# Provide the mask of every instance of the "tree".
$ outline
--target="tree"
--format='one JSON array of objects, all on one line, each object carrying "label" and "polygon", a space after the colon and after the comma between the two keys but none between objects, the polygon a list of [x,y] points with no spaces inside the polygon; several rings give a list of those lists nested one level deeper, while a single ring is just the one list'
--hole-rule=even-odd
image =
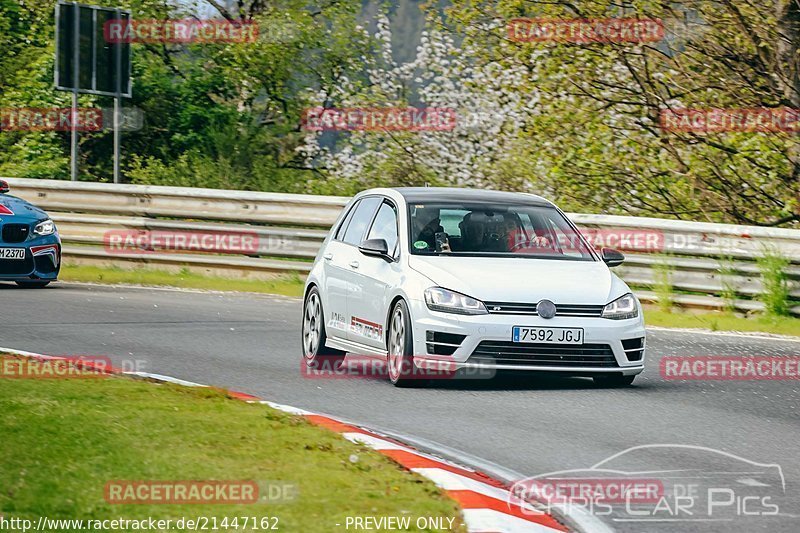
[{"label": "tree", "polygon": [[[298,123],[303,105],[298,95],[309,87],[333,82],[347,71],[342,66],[349,57],[367,54],[370,46],[357,29],[359,4],[334,2],[313,8],[297,0],[280,0],[276,2],[237,2],[248,9],[230,16],[231,20],[249,20],[259,25],[260,35],[255,43],[132,44],[133,98],[123,103],[144,111],[144,129],[123,134],[122,153],[123,175],[134,182],[255,189],[302,190],[306,180],[317,174],[300,163],[294,148],[303,140]],[[53,90],[54,0],[43,2],[19,2],[0,0],[0,43],[5,49],[0,61],[0,107],[69,107],[69,94]],[[0,132],[0,174],[23,177],[68,178],[69,132],[14,132]],[[80,134],[80,178],[96,181],[108,180],[112,173],[112,134],[107,131]],[[132,0],[121,4],[131,10],[134,19],[176,19],[198,17],[196,7],[170,0]],[[110,107],[110,98],[81,95],[80,107]],[[99,4],[120,5],[113,0],[99,0]]]},{"label": "tree", "polygon": [[391,36],[388,18],[380,17],[376,38],[381,44],[380,54],[365,59],[368,82],[346,79],[340,84],[325,86],[309,96],[310,104],[331,108],[376,107],[380,108],[413,106],[423,109],[446,109],[455,112],[455,127],[450,131],[350,131],[337,134],[335,144],[327,143],[332,134],[325,132],[310,132],[300,150],[309,164],[325,170],[330,177],[331,189],[350,192],[372,186],[420,185],[425,184],[486,187],[498,185],[499,171],[515,152],[520,130],[537,110],[538,97],[536,89],[527,83],[528,69],[523,65],[503,65],[496,61],[473,61],[477,51],[470,45],[459,47],[435,19],[429,21],[413,61],[396,63],[392,57]]},{"label": "tree", "polygon": [[[528,130],[525,156],[539,161],[545,172],[528,178],[542,183],[571,209],[657,215],[691,219],[720,220],[763,225],[797,224],[800,219],[800,187],[796,133],[672,133],[659,128],[659,116],[664,110],[686,108],[800,108],[798,77],[798,7],[792,0],[769,3],[695,0],[625,3],[592,0],[576,3],[563,0],[479,4],[458,0],[449,15],[465,29],[518,17],[592,18],[597,17],[634,17],[663,19],[668,39],[656,44],[625,44],[515,43],[516,51],[501,59],[505,64],[534,63],[538,76],[530,80],[541,92],[541,112]],[[480,39],[488,57],[505,48],[507,37],[497,32],[484,32]]]}]

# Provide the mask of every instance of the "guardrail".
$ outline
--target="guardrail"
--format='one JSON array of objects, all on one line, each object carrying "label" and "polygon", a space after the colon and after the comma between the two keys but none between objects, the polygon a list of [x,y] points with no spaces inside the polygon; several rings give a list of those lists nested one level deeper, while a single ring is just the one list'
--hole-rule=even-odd
[{"label": "guardrail", "polygon": [[[149,264],[167,268],[191,268],[222,275],[270,276],[280,272],[306,272],[329,228],[348,199],[341,197],[152,186],[122,185],[8,178],[13,194],[26,199],[48,211],[60,229],[66,261],[123,265]],[[598,231],[609,246],[624,248],[627,262],[616,270],[626,281],[635,286],[641,299],[654,302],[657,298],[652,289],[659,284],[659,276],[667,275],[674,291],[671,299],[679,305],[716,309],[731,306],[744,312],[764,308],[757,298],[763,291],[761,273],[755,260],[769,249],[777,251],[792,263],[784,272],[795,288],[800,280],[800,230],[706,223],[649,218],[572,213],[569,217],[590,235]],[[106,233],[113,230],[131,230],[135,232],[166,232],[245,233],[257,236],[256,249],[234,255],[174,253],[110,253],[104,245]],[[794,314],[800,315],[800,288],[791,290],[790,302]],[[720,298],[722,293],[734,294],[734,300]],[[629,236],[640,237],[624,243]]]}]

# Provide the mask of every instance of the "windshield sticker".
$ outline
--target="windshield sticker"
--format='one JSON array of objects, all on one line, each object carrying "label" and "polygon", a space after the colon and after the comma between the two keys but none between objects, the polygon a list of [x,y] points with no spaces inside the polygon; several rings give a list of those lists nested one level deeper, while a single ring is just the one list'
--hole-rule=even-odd
[{"label": "windshield sticker", "polygon": [[428,243],[425,241],[420,240],[414,242],[414,248],[420,250],[422,250],[428,248]]}]

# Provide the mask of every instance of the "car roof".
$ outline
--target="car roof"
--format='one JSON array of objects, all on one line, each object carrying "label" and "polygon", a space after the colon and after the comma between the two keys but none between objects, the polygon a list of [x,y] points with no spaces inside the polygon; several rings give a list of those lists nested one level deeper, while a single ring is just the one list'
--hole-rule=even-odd
[{"label": "car roof", "polygon": [[407,203],[424,202],[455,202],[462,201],[467,202],[474,201],[481,202],[490,201],[505,204],[518,204],[544,206],[553,207],[552,203],[542,197],[528,193],[499,191],[484,189],[474,189],[447,187],[397,187],[391,189],[403,195]]}]

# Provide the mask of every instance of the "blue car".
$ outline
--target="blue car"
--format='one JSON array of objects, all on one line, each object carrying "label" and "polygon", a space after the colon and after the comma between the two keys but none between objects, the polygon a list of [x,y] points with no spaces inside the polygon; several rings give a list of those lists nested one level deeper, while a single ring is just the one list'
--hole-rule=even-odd
[{"label": "blue car", "polygon": [[22,199],[8,195],[9,187],[7,181],[0,180],[0,281],[15,281],[20,287],[35,288],[44,287],[58,278],[61,262],[61,242],[55,224],[45,212]]}]

